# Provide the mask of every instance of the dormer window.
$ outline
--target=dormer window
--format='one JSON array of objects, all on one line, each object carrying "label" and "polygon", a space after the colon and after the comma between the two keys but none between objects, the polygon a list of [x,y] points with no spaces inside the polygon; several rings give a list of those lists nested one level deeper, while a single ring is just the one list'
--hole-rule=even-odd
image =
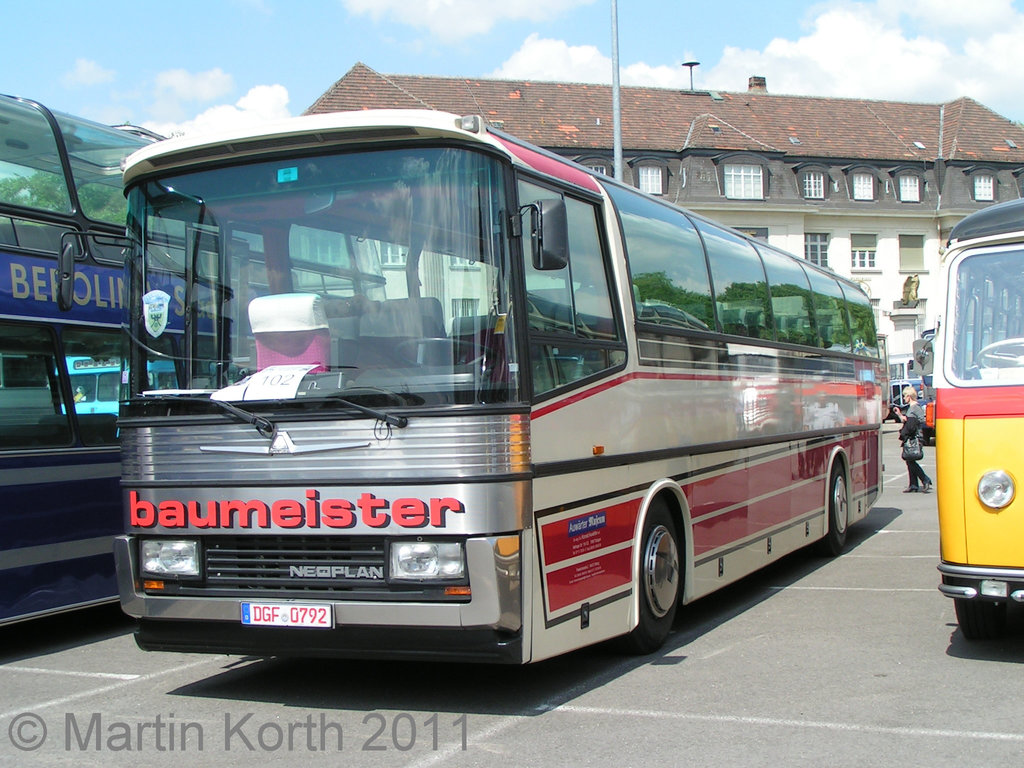
[{"label": "dormer window", "polygon": [[982,202],[991,202],[995,200],[995,178],[993,174],[989,173],[976,173],[973,177],[973,197],[975,201]]},{"label": "dormer window", "polygon": [[817,200],[824,199],[825,195],[825,175],[823,171],[811,170],[803,173],[803,194],[804,198]]},{"label": "dormer window", "polygon": [[911,202],[916,203],[921,201],[921,180],[919,176],[912,174],[905,174],[898,177],[898,188],[899,200],[902,202]]},{"label": "dormer window", "polygon": [[764,199],[763,169],[760,165],[748,164],[725,164],[724,169],[724,186],[725,196],[730,199],[752,200],[757,199]]},{"label": "dormer window", "polygon": [[659,195],[663,194],[663,179],[662,168],[655,166],[640,166],[638,169],[638,181],[639,189],[643,192],[654,195]]},{"label": "dormer window", "polygon": [[873,174],[866,172],[856,172],[852,174],[852,195],[854,200],[871,201],[875,200],[875,178]]}]

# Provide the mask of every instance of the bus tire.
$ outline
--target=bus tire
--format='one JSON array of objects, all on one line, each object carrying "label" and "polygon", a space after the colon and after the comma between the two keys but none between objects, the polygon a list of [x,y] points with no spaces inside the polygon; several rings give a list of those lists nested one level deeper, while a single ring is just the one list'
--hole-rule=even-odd
[{"label": "bus tire", "polygon": [[1007,607],[1005,602],[962,598],[954,598],[955,611],[960,629],[965,639],[970,640],[991,640],[999,638],[1003,634],[1006,624]]},{"label": "bus tire", "polygon": [[647,654],[656,651],[663,645],[671,630],[681,594],[681,564],[679,539],[676,527],[667,505],[662,499],[656,499],[652,504],[642,532],[637,586],[639,590],[639,624],[623,639],[624,649],[635,654]]},{"label": "bus tire", "polygon": [[823,555],[834,557],[842,554],[845,548],[849,516],[849,492],[844,473],[840,465],[836,464],[832,469],[829,481],[828,506],[828,530],[825,536],[819,543],[819,548]]}]

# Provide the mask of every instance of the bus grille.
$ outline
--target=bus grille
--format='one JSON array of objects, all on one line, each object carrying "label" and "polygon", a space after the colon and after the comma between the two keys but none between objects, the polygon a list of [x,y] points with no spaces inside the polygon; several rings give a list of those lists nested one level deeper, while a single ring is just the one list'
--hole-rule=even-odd
[{"label": "bus grille", "polygon": [[384,578],[385,562],[384,537],[276,536],[218,537],[205,538],[206,590],[281,591],[378,591],[387,589]]}]

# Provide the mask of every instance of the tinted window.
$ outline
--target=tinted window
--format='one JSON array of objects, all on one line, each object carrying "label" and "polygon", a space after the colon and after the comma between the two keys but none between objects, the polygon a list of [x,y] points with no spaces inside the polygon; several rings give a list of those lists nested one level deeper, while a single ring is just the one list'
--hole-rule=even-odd
[{"label": "tinted window", "polygon": [[806,274],[800,263],[795,259],[766,247],[759,247],[770,286],[772,311],[777,341],[814,346],[818,346],[819,342],[812,321],[811,306],[812,300],[809,282]]},{"label": "tinted window", "polygon": [[722,329],[725,333],[763,339],[773,339],[765,271],[758,254],[751,244],[738,236],[698,219],[697,225],[704,239],[710,263],[718,314]]},{"label": "tinted window", "polygon": [[814,269],[807,269],[814,296],[814,310],[817,327],[822,348],[850,351],[850,334],[846,303],[839,283],[833,278]]},{"label": "tinted window", "polygon": [[693,225],[683,213],[616,187],[609,186],[607,190],[617,206],[631,275],[634,301],[638,320],[670,327],[705,330],[714,329],[714,322],[709,278],[702,244]]},{"label": "tinted window", "polygon": [[63,401],[59,384],[55,337],[45,328],[0,322],[0,449],[17,449],[65,446],[72,442],[72,432],[67,409]]},{"label": "tinted window", "polygon": [[852,287],[843,287],[849,312],[852,334],[852,348],[855,353],[873,357],[878,355],[877,336],[874,318],[874,312],[869,299],[864,293]]}]

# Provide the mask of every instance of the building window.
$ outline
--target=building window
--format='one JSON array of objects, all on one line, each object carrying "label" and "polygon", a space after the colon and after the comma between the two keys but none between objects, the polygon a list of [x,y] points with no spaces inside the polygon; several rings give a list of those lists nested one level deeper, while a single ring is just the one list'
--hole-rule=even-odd
[{"label": "building window", "polygon": [[852,174],[853,194],[853,200],[874,200],[875,196],[874,175],[862,172]]},{"label": "building window", "polygon": [[764,199],[762,167],[758,165],[738,164],[732,164],[724,166],[724,179],[725,197],[732,199]]},{"label": "building window", "polygon": [[825,176],[823,172],[819,171],[809,171],[804,174],[803,181],[803,190],[805,199],[824,199],[825,193]]},{"label": "building window", "polygon": [[900,259],[899,268],[902,271],[922,271],[924,268],[924,235],[904,235],[900,234],[898,239],[899,241],[899,255]]},{"label": "building window", "polygon": [[920,202],[920,179],[918,176],[909,174],[898,177],[899,191],[899,199],[903,202]]},{"label": "building window", "polygon": [[810,262],[817,265],[827,267],[828,263],[827,253],[829,236],[827,233],[805,233],[804,238],[804,247],[805,259]]},{"label": "building window", "polygon": [[851,257],[853,269],[874,269],[876,265],[877,236],[873,234],[851,234]]},{"label": "building window", "polygon": [[976,174],[973,179],[974,200],[981,202],[990,202],[995,200],[995,179],[993,175],[989,174]]},{"label": "building window", "polygon": [[643,192],[654,195],[661,195],[663,192],[662,168],[655,166],[640,166],[638,169],[638,175],[639,189]]},{"label": "building window", "polygon": [[607,166],[603,164],[589,164],[587,167],[591,170],[597,173],[604,175],[608,175],[607,170]]},{"label": "building window", "polygon": [[761,240],[767,243],[769,238],[769,229],[766,227],[738,226],[734,228],[752,238]]}]

